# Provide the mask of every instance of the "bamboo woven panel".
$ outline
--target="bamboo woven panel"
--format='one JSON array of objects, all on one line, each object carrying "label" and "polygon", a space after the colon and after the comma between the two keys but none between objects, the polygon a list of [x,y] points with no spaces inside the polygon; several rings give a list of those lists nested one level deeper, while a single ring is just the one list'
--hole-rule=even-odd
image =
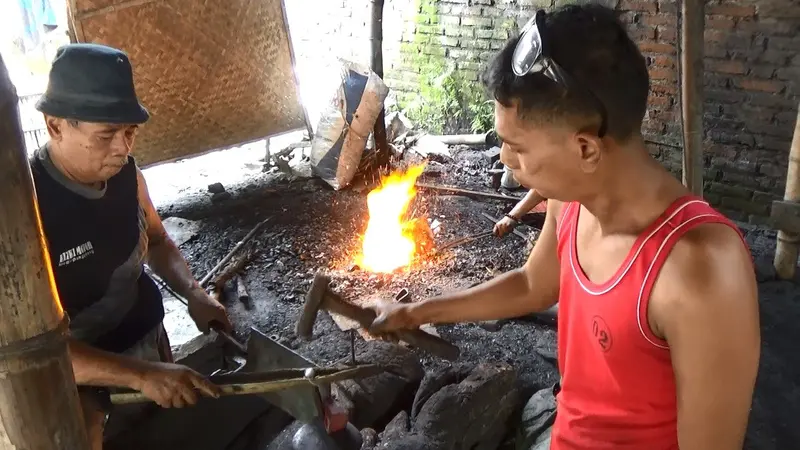
[{"label": "bamboo woven panel", "polygon": [[152,117],[138,135],[134,154],[141,167],[247,142],[288,131],[306,128],[306,116],[299,99],[283,0],[69,0],[71,34],[79,42],[99,43],[122,49],[128,54],[132,62],[137,93]]}]

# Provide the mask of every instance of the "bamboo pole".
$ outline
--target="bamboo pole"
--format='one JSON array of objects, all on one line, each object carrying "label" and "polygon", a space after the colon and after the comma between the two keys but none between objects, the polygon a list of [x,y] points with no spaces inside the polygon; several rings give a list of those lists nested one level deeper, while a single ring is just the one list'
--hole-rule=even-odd
[{"label": "bamboo pole", "polygon": [[[383,41],[383,18],[384,0],[371,0],[371,70],[382,79],[384,76],[382,39]],[[388,166],[391,153],[387,139],[385,120],[385,111],[382,107],[374,125],[373,133],[378,166],[383,167]]]},{"label": "bamboo pole", "polygon": [[65,337],[67,320],[58,299],[39,215],[33,183],[20,124],[17,95],[0,55],[0,296],[0,450],[19,450],[88,449],[89,446]]},{"label": "bamboo pole", "polygon": [[[800,241],[800,233],[779,230],[777,236],[776,251],[774,261],[774,265],[778,278],[786,280],[794,278],[796,271]],[[800,107],[799,105],[797,118],[792,142],[790,150],[785,191],[784,200],[788,202],[800,203]]]},{"label": "bamboo pole", "polygon": [[682,4],[681,31],[681,92],[683,135],[684,148],[682,161],[683,183],[697,196],[703,196],[703,127],[704,81],[703,74],[704,18],[704,0],[684,0]]}]

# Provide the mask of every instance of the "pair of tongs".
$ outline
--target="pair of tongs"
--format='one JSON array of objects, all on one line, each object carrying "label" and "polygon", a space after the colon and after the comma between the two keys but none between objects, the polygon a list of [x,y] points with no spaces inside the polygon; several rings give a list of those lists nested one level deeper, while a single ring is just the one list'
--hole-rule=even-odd
[{"label": "pair of tongs", "polygon": [[[208,380],[220,387],[222,396],[235,395],[251,395],[268,393],[303,386],[314,385],[324,385],[339,381],[350,379],[366,378],[385,372],[386,368],[372,364],[354,366],[321,368],[313,367],[302,369],[284,369],[261,372],[242,372],[213,375]],[[152,401],[140,392],[126,389],[111,394],[111,403],[116,405],[148,402]]]}]

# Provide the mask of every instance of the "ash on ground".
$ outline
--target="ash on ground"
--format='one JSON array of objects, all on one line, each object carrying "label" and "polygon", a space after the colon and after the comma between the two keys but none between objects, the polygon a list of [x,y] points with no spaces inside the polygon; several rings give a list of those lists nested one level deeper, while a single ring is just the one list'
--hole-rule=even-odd
[{"label": "ash on ground", "polygon": [[[283,174],[259,175],[245,185],[226,188],[231,195],[211,202],[210,195],[187,203],[161,204],[159,210],[163,218],[174,216],[200,222],[200,229],[180,247],[198,278],[207,272],[258,222],[270,216],[271,220],[251,243],[257,252],[242,275],[252,300],[251,310],[232,297],[227,306],[239,337],[244,339],[251,326],[268,335],[277,335],[282,343],[322,365],[346,361],[350,354],[350,334],[340,330],[327,314],[319,314],[314,330],[314,339],[308,343],[294,336],[294,327],[315,272],[323,269],[332,275],[334,289],[347,299],[380,298],[391,300],[402,287],[409,290],[412,301],[475,285],[524,263],[530,248],[528,242],[513,234],[501,239],[490,237],[460,246],[414,264],[410,269],[386,276],[351,269],[367,220],[366,195],[369,189],[357,184],[351,189],[334,192],[318,179],[288,179]],[[792,449],[800,439],[800,430],[793,426],[800,415],[800,363],[792,347],[800,340],[800,296],[795,283],[772,281],[769,272],[761,271],[760,276],[763,342],[761,370],[748,433],[747,449]],[[517,370],[514,388],[520,406],[535,392],[556,383],[558,375],[555,363],[556,333],[552,326],[520,318],[493,325],[465,324],[435,327],[441,336],[459,346],[463,363],[476,367],[479,363],[498,364]],[[436,238],[437,244],[491,229],[482,212],[499,218],[514,205],[503,201],[443,195],[421,190],[413,206],[416,212],[441,223]],[[483,150],[460,147],[452,152],[454,158],[441,160],[419,181],[497,193],[487,172],[493,163]],[[744,228],[757,259],[768,260],[774,241],[774,233],[757,228]],[[427,374],[445,370],[451,364],[415,350]],[[356,339],[356,352],[366,352],[370,346],[360,337]],[[525,191],[511,193],[520,197]],[[519,228],[529,234],[533,229]]]}]

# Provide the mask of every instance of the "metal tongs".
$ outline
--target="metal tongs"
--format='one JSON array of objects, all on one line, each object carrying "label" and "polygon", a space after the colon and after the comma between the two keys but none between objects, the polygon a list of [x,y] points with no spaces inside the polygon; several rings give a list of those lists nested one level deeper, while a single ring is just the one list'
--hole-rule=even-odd
[{"label": "metal tongs", "polygon": [[474,234],[461,238],[448,242],[439,247],[437,251],[441,252],[447,249],[462,245],[494,235],[492,230],[491,230]]},{"label": "metal tongs", "polygon": [[[303,369],[283,369],[270,371],[249,373],[245,372],[221,374],[209,377],[209,381],[219,386],[222,392],[221,396],[263,394],[308,385],[318,386],[349,379],[367,378],[385,372],[386,368],[372,364],[364,364],[355,366],[319,368],[310,367]],[[111,402],[116,405],[148,402],[152,401],[140,392],[126,389],[111,394]]]}]

